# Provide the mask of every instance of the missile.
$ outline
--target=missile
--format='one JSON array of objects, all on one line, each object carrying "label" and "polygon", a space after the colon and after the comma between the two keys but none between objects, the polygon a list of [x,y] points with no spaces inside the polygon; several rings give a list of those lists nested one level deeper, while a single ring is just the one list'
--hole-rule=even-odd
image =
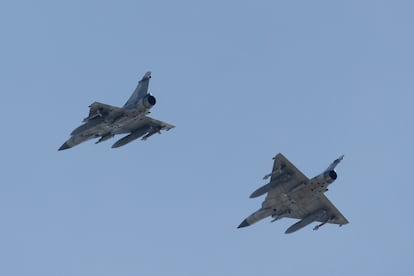
[{"label": "missile", "polygon": [[109,134],[101,136],[101,138],[96,142],[94,143],[96,144],[100,143],[109,139],[113,137],[115,135],[111,133],[109,133]]},{"label": "missile", "polygon": [[325,210],[321,209],[309,215],[303,219],[289,227],[286,231],[285,233],[287,234],[292,233],[308,225],[314,221],[318,220],[324,217],[326,217],[327,212]]},{"label": "missile", "polygon": [[269,183],[259,188],[253,192],[250,196],[250,198],[255,198],[260,196],[264,194],[270,190],[271,190],[272,186],[273,183]]},{"label": "missile", "polygon": [[136,139],[137,139],[143,135],[147,132],[147,131],[146,127],[145,129],[140,129],[122,138],[116,142],[112,145],[112,148],[117,148],[122,146]]},{"label": "missile", "polygon": [[161,134],[161,128],[156,128],[152,130],[143,137],[142,140],[146,141],[144,140],[146,140],[153,135],[157,133],[160,134]]},{"label": "missile", "polygon": [[281,212],[277,214],[277,213],[272,214],[272,218],[273,218],[271,222],[272,223],[282,218],[286,215],[290,213],[290,210],[288,209],[285,211]]},{"label": "missile", "polygon": [[249,226],[266,217],[271,215],[273,211],[271,208],[261,208],[246,218],[237,228],[240,228]]},{"label": "missile", "polygon": [[[259,188],[250,195],[250,198],[255,198],[260,196],[266,193],[277,186],[278,185],[288,182],[291,178],[291,174],[284,172],[281,173],[273,178],[271,182]],[[267,175],[263,178],[267,178],[275,174],[271,173]]]}]

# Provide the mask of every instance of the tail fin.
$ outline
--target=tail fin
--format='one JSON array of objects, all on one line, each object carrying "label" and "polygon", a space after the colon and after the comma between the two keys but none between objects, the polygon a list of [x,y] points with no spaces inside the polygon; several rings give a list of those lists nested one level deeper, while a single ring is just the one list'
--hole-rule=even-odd
[{"label": "tail fin", "polygon": [[343,160],[344,156],[345,155],[341,155],[340,157],[333,161],[330,165],[326,170],[326,171],[330,171],[335,169],[336,166]]},{"label": "tail fin", "polygon": [[123,108],[130,109],[135,108],[140,99],[142,98],[148,93],[149,81],[151,77],[151,73],[152,72],[148,71],[139,82],[136,88],[133,93],[123,107]]}]

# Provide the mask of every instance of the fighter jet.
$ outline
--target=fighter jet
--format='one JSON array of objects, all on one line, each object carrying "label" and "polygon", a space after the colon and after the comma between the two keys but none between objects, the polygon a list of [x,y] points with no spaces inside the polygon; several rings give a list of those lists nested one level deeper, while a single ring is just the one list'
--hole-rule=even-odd
[{"label": "fighter jet", "polygon": [[141,137],[145,140],[156,133],[161,133],[161,130],[169,130],[176,127],[172,125],[152,118],[146,115],[150,113],[150,110],[156,103],[156,99],[152,94],[148,93],[148,87],[151,76],[151,72],[147,72],[139,82],[133,93],[123,107],[117,107],[97,102],[91,103],[90,108],[89,115],[83,120],[84,124],[72,131],[70,139],[65,142],[58,151],[67,149],[77,145],[85,141],[95,138],[100,138],[96,144],[104,141],[118,134],[128,134],[113,144],[111,148],[116,148],[124,145],[132,141]]},{"label": "fighter jet", "polygon": [[246,227],[258,221],[270,216],[273,218],[272,222],[282,218],[292,218],[300,220],[288,228],[285,233],[292,233],[302,228],[315,221],[321,223],[314,227],[315,231],[327,223],[337,224],[341,226],[349,222],[328,199],[324,194],[328,190],[328,186],[338,178],[334,168],[343,160],[343,155],[334,161],[325,171],[311,179],[309,179],[279,152],[274,158],[273,171],[262,179],[270,178],[270,182],[253,192],[249,198],[255,198],[267,193],[266,197],[261,208],[246,218],[237,228]]}]

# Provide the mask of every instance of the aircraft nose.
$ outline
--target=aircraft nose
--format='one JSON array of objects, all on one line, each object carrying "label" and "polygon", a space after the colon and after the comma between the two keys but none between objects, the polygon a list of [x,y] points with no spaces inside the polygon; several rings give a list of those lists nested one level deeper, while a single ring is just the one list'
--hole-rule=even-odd
[{"label": "aircraft nose", "polygon": [[69,144],[66,142],[57,150],[59,151],[64,150],[70,148]]},{"label": "aircraft nose", "polygon": [[246,219],[236,228],[241,228],[246,227],[250,225],[247,221],[247,219]]}]

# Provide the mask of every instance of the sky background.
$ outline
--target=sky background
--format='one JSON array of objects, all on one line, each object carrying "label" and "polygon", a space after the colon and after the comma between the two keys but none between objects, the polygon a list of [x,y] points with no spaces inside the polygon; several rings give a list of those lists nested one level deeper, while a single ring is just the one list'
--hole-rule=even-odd
[{"label": "sky background", "polygon": [[[136,1],[6,1],[0,2],[0,115],[2,119],[0,203],[0,276],[123,275],[409,275],[412,271],[414,245],[413,192],[412,170],[414,151],[413,141],[414,67],[414,3],[410,1]],[[272,224],[266,219],[248,228],[236,229],[240,222],[259,208],[264,198],[249,199],[250,192],[267,183],[261,178],[271,171],[273,155],[282,153],[308,177],[316,176],[341,154],[346,154],[343,162],[337,167],[338,177],[326,195],[351,222],[347,226],[326,225],[316,232],[311,225],[289,236],[283,233],[296,220],[284,219]],[[56,151],[88,113],[88,105],[95,101],[122,106],[147,70],[152,70],[150,90],[158,99],[151,116],[175,125],[175,129],[152,137],[147,142],[136,141],[118,149],[110,149],[118,137],[97,145],[90,141],[66,151]]]}]

